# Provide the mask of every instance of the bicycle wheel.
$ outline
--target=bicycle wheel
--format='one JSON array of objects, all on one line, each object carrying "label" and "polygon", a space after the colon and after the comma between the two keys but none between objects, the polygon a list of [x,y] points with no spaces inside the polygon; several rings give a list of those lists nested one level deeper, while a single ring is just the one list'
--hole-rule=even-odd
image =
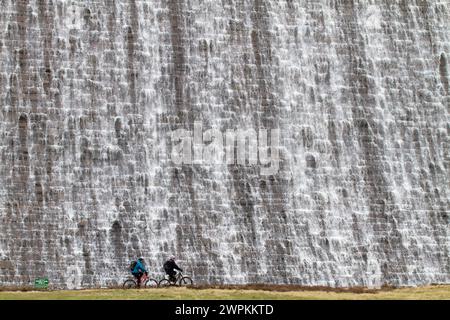
[{"label": "bicycle wheel", "polygon": [[189,277],[182,277],[179,282],[179,285],[182,286],[188,286],[193,285],[193,280]]},{"label": "bicycle wheel", "polygon": [[135,288],[137,287],[137,283],[133,280],[132,279],[128,279],[124,281],[123,286],[124,289],[128,289]]},{"label": "bicycle wheel", "polygon": [[158,287],[158,281],[154,279],[151,278],[149,279],[145,282],[145,287],[148,288],[154,288]]},{"label": "bicycle wheel", "polygon": [[169,287],[173,284],[167,279],[163,279],[159,281],[158,287]]}]

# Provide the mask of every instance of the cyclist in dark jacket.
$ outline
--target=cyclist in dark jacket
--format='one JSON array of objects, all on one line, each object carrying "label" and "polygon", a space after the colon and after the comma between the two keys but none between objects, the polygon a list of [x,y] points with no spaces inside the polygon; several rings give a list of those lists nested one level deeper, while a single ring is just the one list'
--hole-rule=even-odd
[{"label": "cyclist in dark jacket", "polygon": [[133,276],[135,277],[137,281],[138,287],[140,287],[141,279],[144,274],[148,275],[148,270],[145,264],[145,260],[143,258],[139,258],[137,261],[135,266],[133,270],[132,271]]},{"label": "cyclist in dark jacket", "polygon": [[176,281],[175,274],[176,276],[176,271],[174,270],[177,270],[181,272],[183,271],[175,262],[175,258],[176,257],[172,256],[164,263],[163,267],[167,275],[169,275],[169,279],[171,282],[175,282]]}]

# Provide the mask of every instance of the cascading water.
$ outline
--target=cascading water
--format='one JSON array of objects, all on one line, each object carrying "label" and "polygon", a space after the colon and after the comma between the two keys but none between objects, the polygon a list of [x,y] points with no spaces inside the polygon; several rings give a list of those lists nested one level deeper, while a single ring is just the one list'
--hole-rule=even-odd
[{"label": "cascading water", "polygon": [[[448,0],[316,0],[234,0],[124,1],[0,0],[0,284],[5,285],[25,285],[37,277],[48,276],[52,285],[71,288],[113,284],[125,278],[129,261],[138,256],[146,257],[152,271],[160,272],[163,260],[172,253],[197,283],[291,283],[309,285],[416,285],[437,282],[450,283],[450,212],[449,208],[450,4]],[[275,128],[281,129],[279,172],[264,177],[256,165],[175,165],[170,157],[172,131],[181,128],[191,130],[195,121],[201,121],[204,129]]]}]

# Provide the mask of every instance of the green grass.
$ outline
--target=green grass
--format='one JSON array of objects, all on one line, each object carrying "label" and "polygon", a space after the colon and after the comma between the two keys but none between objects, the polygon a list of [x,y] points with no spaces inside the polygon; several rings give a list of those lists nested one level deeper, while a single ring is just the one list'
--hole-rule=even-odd
[{"label": "green grass", "polygon": [[10,299],[33,300],[119,300],[128,299],[147,300],[168,299],[172,300],[181,299],[194,300],[217,299],[245,299],[254,300],[277,299],[285,299],[314,300],[319,299],[350,300],[359,299],[363,300],[372,299],[376,300],[385,299],[399,299],[403,300],[414,299],[441,299],[450,300],[450,285],[435,285],[422,287],[369,291],[363,293],[347,292],[338,292],[317,290],[304,290],[298,289],[291,291],[278,291],[247,289],[215,289],[177,288],[146,289],[136,290],[108,289],[70,290],[42,291],[0,291],[0,300]]}]

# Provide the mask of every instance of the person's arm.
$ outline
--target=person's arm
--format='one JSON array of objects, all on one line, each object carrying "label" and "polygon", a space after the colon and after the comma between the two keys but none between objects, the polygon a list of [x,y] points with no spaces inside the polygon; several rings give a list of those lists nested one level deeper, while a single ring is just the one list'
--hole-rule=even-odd
[{"label": "person's arm", "polygon": [[174,261],[174,267],[173,268],[180,271],[180,272],[184,272],[183,271]]},{"label": "person's arm", "polygon": [[139,260],[137,263],[137,268],[138,272],[140,271],[145,272],[145,268],[141,262]]}]

